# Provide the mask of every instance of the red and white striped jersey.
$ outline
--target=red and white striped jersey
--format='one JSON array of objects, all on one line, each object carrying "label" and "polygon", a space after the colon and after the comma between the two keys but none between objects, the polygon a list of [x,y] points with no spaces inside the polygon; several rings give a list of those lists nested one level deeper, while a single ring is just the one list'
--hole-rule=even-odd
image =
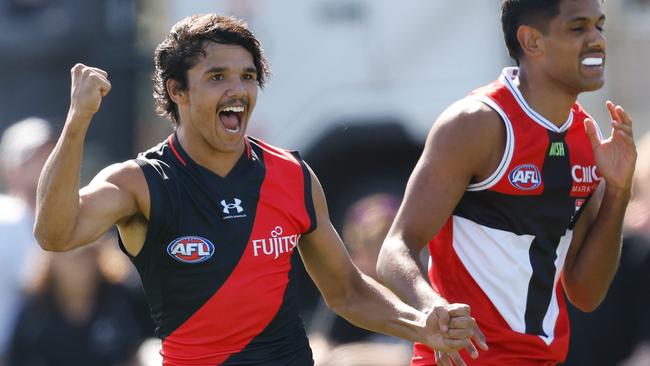
[{"label": "red and white striped jersey", "polygon": [[[497,169],[486,180],[470,184],[448,221],[429,244],[431,256],[429,274],[432,284],[448,301],[469,304],[480,328],[486,336],[491,351],[481,353],[477,361],[464,357],[469,365],[537,365],[554,364],[564,359],[568,350],[569,327],[560,276],[573,234],[573,227],[584,203],[598,186],[599,178],[591,146],[582,123],[589,116],[578,103],[574,104],[566,122],[558,127],[533,110],[526,102],[516,85],[518,68],[506,68],[498,80],[471,93],[467,98],[478,99],[498,113],[504,123],[507,137],[504,154]],[[424,345],[416,345],[413,365],[433,365],[433,354]]]}]

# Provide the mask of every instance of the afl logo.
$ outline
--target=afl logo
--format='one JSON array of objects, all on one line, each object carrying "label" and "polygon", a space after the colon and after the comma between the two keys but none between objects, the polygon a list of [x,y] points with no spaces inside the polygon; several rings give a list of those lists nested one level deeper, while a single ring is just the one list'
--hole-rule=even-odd
[{"label": "afl logo", "polygon": [[187,236],[178,238],[170,243],[167,247],[167,253],[173,258],[178,261],[186,263],[199,263],[207,260],[214,254],[215,248],[213,244],[208,240],[204,238],[196,236]]},{"label": "afl logo", "polygon": [[529,164],[524,164],[516,167],[509,175],[509,180],[513,186],[519,189],[527,191],[533,190],[537,188],[541,185],[541,179],[540,174],[538,169],[535,165]]}]

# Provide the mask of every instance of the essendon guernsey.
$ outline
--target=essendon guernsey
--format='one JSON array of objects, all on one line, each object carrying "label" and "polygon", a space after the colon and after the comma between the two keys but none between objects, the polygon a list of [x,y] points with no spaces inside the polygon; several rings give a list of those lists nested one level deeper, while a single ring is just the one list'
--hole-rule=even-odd
[{"label": "essendon guernsey", "polygon": [[306,166],[297,154],[273,147],[251,138],[246,138],[246,150],[229,174],[222,178],[194,162],[183,149],[174,134],[164,142],[139,156],[137,161],[143,171],[149,188],[151,201],[150,220],[144,245],[140,253],[131,259],[139,272],[157,328],[157,334],[162,340],[163,365],[313,365],[311,353],[297,306],[297,292],[292,264],[300,236],[313,230],[316,224],[311,196],[311,180]]},{"label": "essendon guernsey", "polygon": [[[469,304],[481,330],[485,333],[490,350],[481,353],[477,361],[466,358],[467,365],[537,365],[554,364],[565,359],[568,346],[569,326],[560,278],[563,265],[572,237],[574,224],[583,206],[597,186],[600,180],[583,122],[588,116],[579,104],[575,104],[565,123],[558,127],[534,111],[526,102],[515,84],[518,69],[506,68],[498,80],[473,92],[468,98],[477,98],[498,113],[504,123],[507,137],[504,155],[496,171],[487,179],[470,185],[445,225],[429,244],[431,259],[429,274],[433,286],[449,301]],[[424,346],[416,344],[413,365],[433,365],[433,354]]]}]

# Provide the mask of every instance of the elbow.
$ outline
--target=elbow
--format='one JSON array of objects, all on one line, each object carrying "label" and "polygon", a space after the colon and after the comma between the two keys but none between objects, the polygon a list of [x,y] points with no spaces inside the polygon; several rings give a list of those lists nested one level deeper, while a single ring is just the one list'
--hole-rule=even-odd
[{"label": "elbow", "polygon": [[592,283],[589,285],[585,285],[585,282],[590,283],[584,280],[580,281],[577,277],[571,276],[572,272],[568,271],[563,274],[563,283],[566,296],[570,303],[576,308],[585,313],[589,313],[594,311],[598,308],[605,298],[607,294],[609,286],[609,282],[607,285],[603,284],[596,286]]},{"label": "elbow", "polygon": [[360,300],[356,295],[358,294],[354,284],[348,283],[348,285],[342,284],[336,288],[330,289],[327,293],[323,293],[323,297],[328,307],[338,315],[347,319],[352,312],[354,312],[354,305],[358,304]]},{"label": "elbow", "polygon": [[565,292],[568,299],[574,307],[585,313],[590,313],[597,309],[602,302],[606,294],[601,295],[594,293],[589,293],[585,291],[581,291],[571,290],[567,287],[565,287]]},{"label": "elbow", "polygon": [[382,284],[389,287],[389,286],[393,271],[392,269],[393,267],[392,258],[394,258],[394,254],[389,252],[389,249],[384,245],[381,249],[377,259],[375,270],[376,270],[377,281]]},{"label": "elbow", "polygon": [[340,316],[345,316],[343,315],[347,313],[347,303],[344,298],[345,297],[339,296],[335,297],[331,296],[329,296],[325,298],[325,302],[327,305],[332,311]]},{"label": "elbow", "polygon": [[68,241],[58,239],[52,235],[47,234],[39,225],[35,225],[33,233],[34,237],[39,245],[44,251],[55,252],[61,252],[66,251],[72,248],[65,244]]},{"label": "elbow", "polygon": [[603,299],[594,299],[596,298],[588,299],[576,299],[570,298],[571,303],[578,309],[581,311],[585,313],[590,313],[596,310],[601,303]]}]

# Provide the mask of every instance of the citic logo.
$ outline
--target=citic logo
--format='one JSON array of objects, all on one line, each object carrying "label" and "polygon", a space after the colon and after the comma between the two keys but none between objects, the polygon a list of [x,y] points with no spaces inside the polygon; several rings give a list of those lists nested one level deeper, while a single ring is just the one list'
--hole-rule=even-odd
[{"label": "citic logo", "polygon": [[590,183],[599,182],[600,178],[597,173],[597,168],[595,165],[587,166],[574,165],[571,170],[572,178],[575,183]]},{"label": "citic logo", "polygon": [[537,189],[542,183],[540,174],[538,169],[535,165],[529,164],[524,164],[516,167],[509,175],[509,180],[513,186],[519,189],[527,191]]},{"label": "citic logo", "polygon": [[208,240],[204,238],[196,236],[185,236],[172,241],[167,247],[167,253],[173,258],[178,261],[186,263],[199,263],[207,260],[214,254],[215,248],[213,244]]},{"label": "citic logo", "polygon": [[301,234],[283,235],[283,230],[281,226],[276,226],[271,232],[270,238],[260,239],[255,239],[252,241],[253,247],[253,253],[256,257],[261,255],[272,256],[276,259],[283,253],[290,253],[297,245]]}]

